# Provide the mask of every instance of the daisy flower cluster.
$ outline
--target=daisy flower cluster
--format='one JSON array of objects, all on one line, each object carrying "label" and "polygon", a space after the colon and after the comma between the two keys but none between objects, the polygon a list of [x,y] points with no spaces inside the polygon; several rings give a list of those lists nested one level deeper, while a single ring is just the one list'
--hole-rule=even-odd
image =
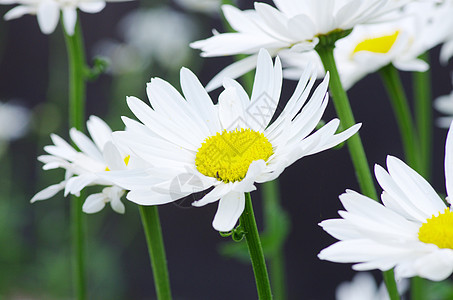
[{"label": "daisy flower cluster", "polygon": [[[440,59],[445,65],[453,55],[453,0],[434,1],[380,0],[273,0],[273,5],[255,1],[253,9],[241,10],[232,5],[222,5],[221,9],[233,32],[220,33],[214,29],[212,37],[191,43],[190,47],[201,50],[202,57],[238,55],[238,60],[220,71],[205,87],[193,72],[184,67],[179,70],[180,89],[163,79],[154,76],[146,85],[147,102],[131,95],[125,100],[134,118],[123,116],[124,130],[114,131],[100,117],[90,116],[86,123],[88,136],[82,130],[86,78],[96,77],[96,67],[88,68],[84,60],[82,35],[75,34],[77,23],[77,10],[97,14],[107,3],[129,0],[0,0],[3,5],[19,4],[3,16],[7,21],[28,14],[36,15],[41,32],[51,34],[61,18],[69,43],[71,120],[69,134],[72,144],[56,134],[50,134],[52,144],[44,147],[45,154],[38,157],[45,170],[61,169],[65,172],[64,179],[45,188],[33,196],[31,203],[51,198],[60,193],[85,198],[74,199],[75,208],[89,214],[100,212],[108,203],[116,213],[124,214],[126,209],[123,198],[138,205],[149,250],[158,299],[171,299],[167,267],[157,206],[175,202],[193,195],[192,206],[199,207],[218,202],[212,225],[215,230],[238,241],[245,237],[253,268],[259,299],[271,299],[272,295],[266,262],[282,251],[285,233],[279,232],[271,251],[263,251],[249,195],[262,183],[275,184],[284,171],[301,159],[347,142],[361,191],[346,190],[339,198],[344,209],[338,212],[341,218],[324,220],[319,225],[338,241],[319,252],[318,259],[341,263],[352,263],[355,271],[381,270],[387,286],[377,287],[371,275],[362,273],[337,288],[336,299],[396,299],[408,289],[405,278],[420,277],[434,281],[446,280],[453,272],[453,212],[451,208],[453,189],[453,124],[450,117],[441,119],[444,127],[449,127],[445,145],[445,178],[447,197],[441,197],[424,177],[430,172],[423,167],[431,164],[427,135],[431,132],[421,120],[413,127],[412,113],[402,90],[398,89],[398,70],[416,72],[417,76],[429,70],[431,64],[421,57],[431,49],[442,44]],[[118,73],[145,69],[157,60],[168,71],[189,60],[189,43],[196,27],[183,13],[164,8],[135,11],[119,23],[125,43],[104,43],[103,50],[113,62],[112,69]],[[387,76],[394,81],[393,90],[388,88],[397,119],[402,135],[406,161],[388,155],[386,168],[375,164],[374,175],[382,190],[379,203],[362,142],[358,134],[362,124],[355,121],[346,91],[369,73],[391,69]],[[219,10],[220,1],[177,0],[176,6],[213,15]],[[80,213],[74,222],[78,281],[83,276],[83,231]],[[447,113],[453,112],[450,95],[438,99],[433,105]],[[297,81],[289,99],[282,99],[283,78]],[[323,121],[329,101],[329,87],[338,117]],[[240,84],[236,79],[255,68],[254,80],[249,86]],[[415,110],[418,119],[430,120],[420,110],[422,99]],[[8,111],[0,121],[14,122]],[[218,88],[222,88],[215,100],[209,93]],[[83,295],[83,284],[78,282],[78,294]]]}]

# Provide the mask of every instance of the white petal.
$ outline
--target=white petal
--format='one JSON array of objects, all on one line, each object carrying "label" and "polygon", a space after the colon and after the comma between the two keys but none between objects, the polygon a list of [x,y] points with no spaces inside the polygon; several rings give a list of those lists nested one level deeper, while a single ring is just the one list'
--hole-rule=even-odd
[{"label": "white petal", "polygon": [[105,1],[83,1],[78,4],[79,9],[84,12],[89,13],[97,13],[101,11],[105,6],[106,5]]},{"label": "white petal", "polygon": [[110,170],[121,170],[126,169],[126,164],[125,166],[124,158],[118,150],[116,146],[111,142],[107,142],[104,147],[103,152],[104,160]]},{"label": "white petal", "polygon": [[24,5],[20,5],[15,7],[10,10],[4,15],[4,19],[7,21],[14,19],[19,18],[26,14],[35,14],[36,12],[36,10],[29,6]]},{"label": "white petal", "polygon": [[65,29],[68,35],[72,36],[74,33],[77,20],[77,12],[75,7],[72,7],[68,6],[63,8],[63,21]]},{"label": "white petal", "polygon": [[74,195],[79,195],[80,191],[88,185],[93,183],[98,177],[95,174],[89,173],[85,174],[84,174],[70,178],[67,183],[65,189],[64,195],[66,196],[70,193]]},{"label": "white petal", "polygon": [[79,131],[74,128],[70,128],[70,136],[71,138],[81,151],[85,153],[86,155],[95,160],[101,162],[103,162],[103,157],[100,151],[96,146],[86,135]]},{"label": "white petal", "polygon": [[453,197],[453,122],[452,122],[449,129],[447,136],[445,150],[445,174],[446,186],[447,194],[450,199]]},{"label": "white petal", "polygon": [[219,184],[211,191],[207,194],[201,199],[192,203],[193,206],[200,207],[210,203],[212,203],[218,200],[230,192],[231,192],[231,185],[227,184]]},{"label": "white petal", "polygon": [[60,9],[58,3],[52,0],[45,0],[39,5],[37,13],[37,17],[39,25],[41,30],[44,34],[48,34],[52,33],[55,29],[58,23],[60,13]]},{"label": "white petal", "polygon": [[50,198],[57,194],[60,191],[64,189],[66,182],[67,181],[62,181],[62,182],[58,184],[52,185],[42,190],[33,196],[33,198],[29,201],[32,203],[37,202],[35,201],[45,200]]},{"label": "white petal", "polygon": [[220,199],[218,208],[212,224],[214,228],[219,231],[226,232],[232,230],[237,222],[243,211],[245,206],[245,198],[244,193],[231,192]]},{"label": "white petal", "polygon": [[119,197],[115,197],[115,198],[110,200],[110,203],[113,210],[118,213],[123,214],[125,213],[125,207],[123,203],[122,202]]},{"label": "white petal", "polygon": [[435,281],[439,281],[444,280],[449,277],[452,273],[453,269],[453,251],[450,249],[440,249],[437,251],[421,257],[415,261],[414,266],[420,276],[427,279]]},{"label": "white petal", "polygon": [[111,141],[112,139],[112,131],[108,125],[101,119],[99,117],[95,116],[92,115],[87,122],[87,128],[89,132],[91,137],[96,145],[98,149],[103,149],[106,142]]},{"label": "white petal", "polygon": [[84,203],[82,207],[82,211],[89,214],[96,213],[100,211],[105,207],[105,203],[107,199],[105,195],[101,193],[97,193],[89,196],[87,198]]}]

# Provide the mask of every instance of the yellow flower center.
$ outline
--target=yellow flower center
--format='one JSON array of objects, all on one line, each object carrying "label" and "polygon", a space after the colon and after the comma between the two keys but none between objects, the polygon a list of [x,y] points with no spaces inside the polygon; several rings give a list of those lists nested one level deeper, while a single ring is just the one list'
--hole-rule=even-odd
[{"label": "yellow flower center", "polygon": [[432,218],[428,219],[427,222],[422,225],[419,230],[418,235],[420,241],[426,243],[435,244],[440,248],[444,248],[453,249],[453,214],[448,207],[445,211],[437,216],[432,215]]},{"label": "yellow flower center", "polygon": [[262,133],[254,131],[250,129],[235,129],[237,130],[227,132],[226,130],[213,136],[207,138],[198,150],[195,160],[195,164],[199,172],[207,176],[216,178],[220,181],[229,182],[241,181],[245,176],[251,163],[257,160],[262,160],[266,161],[273,153],[273,149],[272,145]]},{"label": "yellow flower center", "polygon": [[[125,165],[127,166],[130,159],[130,155],[127,155],[124,159]],[[105,169],[105,171],[110,171],[110,168],[109,170],[108,165]]]},{"label": "yellow flower center", "polygon": [[395,33],[388,35],[372,38],[368,38],[357,44],[353,51],[352,55],[353,55],[360,51],[366,51],[383,54],[388,53],[394,44],[399,34],[399,31],[395,31]]}]

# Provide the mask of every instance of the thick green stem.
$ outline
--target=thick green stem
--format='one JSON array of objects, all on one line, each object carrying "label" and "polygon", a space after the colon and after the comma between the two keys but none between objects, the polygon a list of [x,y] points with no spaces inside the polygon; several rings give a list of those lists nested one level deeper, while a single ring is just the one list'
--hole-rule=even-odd
[{"label": "thick green stem", "polygon": [[[324,42],[321,36],[319,45],[315,48],[323,63],[325,70],[330,72],[330,80],[329,85],[335,108],[342,124],[343,128],[348,128],[354,125],[355,121],[348,97],[341,83],[338,71],[336,65],[333,52],[335,41],[330,40],[328,36]],[[356,173],[362,193],[371,198],[376,200],[378,199],[376,191],[366,156],[359,134],[357,134],[348,139],[347,143],[351,157]],[[396,287],[396,283],[393,274],[393,270],[383,272],[383,274],[391,300],[400,300]]]},{"label": "thick green stem", "polygon": [[[85,79],[84,77],[85,63],[83,43],[81,29],[78,23],[73,36],[65,35],[69,65],[69,126],[74,127],[79,130],[83,130],[85,117],[84,115],[85,99]],[[72,197],[71,202],[71,216],[72,236],[74,264],[74,284],[78,300],[86,299],[86,282],[85,278],[84,229],[82,209],[82,201],[81,197]]]},{"label": "thick green stem", "polygon": [[[324,46],[317,46],[316,49],[323,63],[325,70],[330,72],[330,79],[329,86],[334,105],[343,128],[348,128],[356,124],[349,101],[348,97],[341,83],[333,54],[334,45],[326,45]],[[366,156],[359,133],[357,133],[348,139],[347,143],[356,174],[362,193],[371,198],[378,200],[377,195]]]},{"label": "thick green stem", "polygon": [[[263,207],[264,213],[265,226],[267,229],[269,234],[273,235],[272,229],[276,229],[284,225],[280,223],[280,215],[285,215],[280,206],[279,199],[280,199],[279,184],[278,179],[262,184],[262,193],[264,205]],[[275,299],[279,300],[283,300],[287,298],[286,291],[285,265],[285,261],[283,253],[284,240],[286,239],[286,235],[280,238],[284,239],[278,242],[278,247],[271,257],[268,256],[270,280]]]},{"label": "thick green stem", "polygon": [[389,296],[391,300],[399,300],[400,298],[395,279],[393,269],[383,272],[383,276]]},{"label": "thick green stem", "polygon": [[172,299],[170,285],[167,262],[161,228],[157,206],[139,206],[141,218],[146,238],[153,273],[156,292],[158,300],[168,300]]},{"label": "thick green stem", "polygon": [[244,230],[246,239],[253,268],[259,300],[265,300],[272,299],[272,295],[269,278],[263,251],[257,227],[255,219],[250,194],[245,192],[245,208],[240,218],[240,223]]},{"label": "thick green stem", "polygon": [[[415,118],[419,136],[420,146],[420,174],[424,176],[428,180],[430,177],[431,171],[432,149],[432,114],[431,91],[431,74],[429,70],[424,72],[413,72],[413,81],[415,105]],[[427,52],[419,57],[429,63],[429,56]]]},{"label": "thick green stem", "polygon": [[407,163],[415,170],[420,171],[420,162],[418,150],[418,142],[415,127],[411,116],[409,104],[398,72],[392,64],[390,64],[380,69],[380,74],[389,95],[389,96],[399,128]]}]

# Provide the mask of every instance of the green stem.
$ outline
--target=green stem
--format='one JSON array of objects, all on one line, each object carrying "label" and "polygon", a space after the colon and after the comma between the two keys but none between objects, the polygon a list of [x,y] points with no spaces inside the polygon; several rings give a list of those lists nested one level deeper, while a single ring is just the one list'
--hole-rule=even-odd
[{"label": "green stem", "polygon": [[399,74],[395,67],[391,64],[390,64],[380,69],[380,74],[389,96],[395,115],[399,128],[407,163],[414,169],[418,171],[420,166],[419,162],[418,145],[417,136],[411,115],[409,106]]},{"label": "green stem", "polygon": [[[424,72],[414,72],[413,75],[414,97],[415,101],[415,109],[416,123],[418,131],[420,144],[420,172],[426,179],[430,178],[431,171],[432,149],[432,114],[431,91],[431,74],[429,70]],[[429,63],[429,57],[428,52],[420,56],[420,59],[422,59]]]},{"label": "green stem", "polygon": [[393,269],[383,272],[383,276],[389,296],[391,300],[399,300],[400,298],[395,279]]},{"label": "green stem", "polygon": [[[330,80],[329,85],[335,108],[342,124],[343,128],[348,128],[354,125],[355,121],[348,97],[341,83],[335,61],[333,52],[335,45],[327,36],[326,42],[322,41],[322,37],[320,37],[320,42],[315,48],[319,55],[326,71],[330,71]],[[347,143],[351,157],[356,173],[362,193],[371,198],[376,200],[378,199],[374,184],[363,146],[359,134],[356,134],[348,139]],[[383,272],[383,274],[391,300],[399,300],[398,292],[396,289],[396,283],[393,274],[393,270]]]},{"label": "green stem", "polygon": [[167,262],[161,228],[157,206],[139,206],[141,218],[146,238],[153,273],[157,299],[162,300],[168,300],[172,299],[170,285]]},{"label": "green stem", "polygon": [[[329,85],[334,105],[343,128],[348,128],[356,124],[352,111],[348,97],[341,83],[333,54],[334,45],[329,45],[321,46],[317,45],[316,49],[323,63],[325,70],[330,72],[330,80]],[[377,195],[366,156],[359,133],[357,133],[347,140],[347,143],[351,157],[362,193],[371,198],[377,200]]]},{"label": "green stem", "polygon": [[[74,127],[79,130],[83,130],[85,117],[84,115],[85,99],[85,80],[84,76],[85,64],[84,51],[80,24],[77,24],[74,35],[70,36],[65,33],[65,39],[68,53],[69,69],[69,126]],[[82,197],[72,197],[71,202],[71,219],[73,247],[74,263],[74,282],[78,300],[86,299],[86,289],[84,253],[84,228],[82,210]]]},{"label": "green stem", "polygon": [[240,218],[240,223],[244,230],[253,269],[257,288],[258,296],[260,300],[265,300],[272,299],[272,294],[266,264],[262,247],[256,223],[255,219],[250,194],[245,192],[245,208]]},{"label": "green stem", "polygon": [[[264,214],[265,226],[269,234],[274,235],[271,231],[285,225],[280,223],[281,220],[280,215],[286,216],[279,203],[280,196],[278,179],[275,180],[262,184],[262,194],[264,205]],[[271,257],[268,257],[271,284],[275,299],[282,300],[287,299],[286,290],[285,265],[285,261],[283,253],[284,240],[286,239],[286,235],[280,238],[284,239],[278,242],[278,247]]]},{"label": "green stem", "polygon": [[416,276],[411,279],[411,294],[410,292],[411,298],[413,300],[422,300],[426,299],[424,291],[425,289],[425,280],[422,278]]}]

